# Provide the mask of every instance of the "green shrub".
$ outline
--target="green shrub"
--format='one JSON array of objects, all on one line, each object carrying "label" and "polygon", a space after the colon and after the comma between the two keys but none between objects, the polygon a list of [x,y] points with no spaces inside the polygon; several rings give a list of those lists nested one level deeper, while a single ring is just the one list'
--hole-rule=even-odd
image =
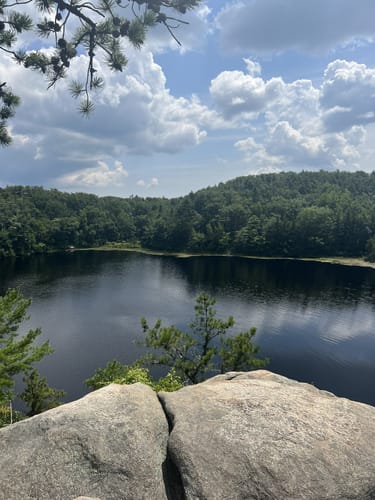
[{"label": "green shrub", "polygon": [[133,384],[139,382],[149,386],[154,390],[157,391],[173,392],[183,387],[182,381],[173,369],[164,377],[154,380],[151,376],[148,369],[140,366],[137,364],[129,365],[125,365],[116,360],[114,360],[109,362],[104,369],[100,368],[95,371],[94,375],[86,380],[85,383],[91,390],[96,390],[111,383],[124,384]]},{"label": "green shrub", "polygon": [[10,424],[13,423],[20,421],[26,418],[26,417],[23,413],[14,410],[11,412],[10,406],[0,405],[0,428]]}]

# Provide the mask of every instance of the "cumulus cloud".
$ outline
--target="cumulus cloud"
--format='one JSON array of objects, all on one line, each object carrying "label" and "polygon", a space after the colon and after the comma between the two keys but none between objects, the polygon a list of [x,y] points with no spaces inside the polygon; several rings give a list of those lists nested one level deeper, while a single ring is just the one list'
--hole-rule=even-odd
[{"label": "cumulus cloud", "polygon": [[254,116],[265,107],[266,103],[272,98],[273,82],[267,84],[262,78],[247,74],[241,71],[224,71],[211,81],[210,92],[217,106],[225,117],[229,118],[240,113],[245,113]]},{"label": "cumulus cloud", "polygon": [[220,33],[222,45],[228,49],[238,49],[252,54],[281,52],[290,49],[297,49],[310,52],[325,51],[359,40],[369,40],[375,36],[375,26],[373,22],[375,15],[375,3],[371,0],[361,0],[360,4],[355,0],[321,0],[307,1],[285,0],[253,0],[249,2],[236,0],[227,4],[218,14],[216,18],[216,25]]},{"label": "cumulus cloud", "polygon": [[245,62],[248,74],[254,77],[260,75],[262,70],[261,71],[261,66],[259,63],[248,58],[244,58],[243,61]]},{"label": "cumulus cloud", "polygon": [[[158,187],[159,180],[154,175],[157,162],[172,165],[168,155],[185,154],[204,143],[198,151],[206,155],[213,146],[218,148],[211,157],[225,157],[228,141],[255,173],[285,169],[316,168],[355,168],[368,158],[368,165],[372,159],[368,152],[375,133],[375,70],[363,64],[342,60],[332,61],[318,80],[302,79],[288,81],[278,76],[264,78],[258,58],[250,55],[282,51],[292,48],[313,51],[326,50],[342,44],[369,39],[375,31],[372,21],[375,8],[374,0],[362,0],[361,8],[352,0],[340,0],[300,2],[289,0],[229,0],[216,17],[216,25],[225,47],[244,50],[243,66],[235,71],[223,71],[211,80],[207,102],[206,87],[199,96],[186,94],[182,97],[169,89],[164,71],[154,60],[152,51],[165,51],[179,48],[165,30],[150,31],[146,47],[140,52],[126,46],[129,64],[125,71],[119,74],[109,71],[99,58],[96,66],[107,82],[104,90],[95,97],[96,111],[90,119],[83,119],[77,113],[76,102],[68,96],[66,81],[46,92],[47,83],[38,75],[13,64],[5,53],[0,54],[0,73],[23,99],[13,123],[14,146],[2,153],[1,183],[21,182],[93,190],[98,187],[108,193],[111,186],[128,185],[125,168],[115,162],[126,156],[130,172],[143,162],[141,156],[159,155],[157,160],[148,162],[153,172],[144,170],[133,178],[139,188]],[[189,13],[190,25],[176,30],[185,51],[200,50],[209,35],[213,14],[206,4]],[[71,62],[70,77],[84,80],[87,59],[82,55]],[[211,59],[203,75],[212,74],[218,59]],[[271,63],[268,59],[267,70],[270,75]],[[233,157],[229,153],[228,169]],[[224,170],[222,159],[217,165]],[[220,133],[208,135],[220,129]]]},{"label": "cumulus cloud", "polygon": [[[267,120],[276,122],[285,119],[292,120],[295,125],[302,126],[316,113],[319,103],[319,90],[314,88],[311,80],[299,80],[286,84],[282,78],[278,77],[265,80],[261,77],[261,67],[259,63],[253,63],[248,59],[243,59],[248,71],[224,71],[211,81],[210,92],[215,105],[225,117],[233,119],[235,117],[249,119],[257,118],[260,113],[267,113]],[[289,112],[293,108],[293,113]]]},{"label": "cumulus cloud", "polygon": [[112,168],[106,163],[103,161],[98,161],[96,166],[75,171],[60,177],[57,180],[58,185],[65,188],[78,188],[82,187],[85,188],[113,186],[118,186],[122,185],[128,176],[128,172],[124,168],[122,162],[116,160]]},{"label": "cumulus cloud", "polygon": [[236,149],[242,153],[247,161],[251,162],[253,168],[258,172],[259,170],[264,171],[275,168],[279,171],[277,165],[282,165],[282,159],[276,156],[272,156],[267,150],[266,144],[257,143],[253,137],[248,137],[248,138],[237,141],[234,145]]},{"label": "cumulus cloud", "polygon": [[346,129],[355,124],[360,125],[364,125],[375,122],[375,69],[369,68],[364,64],[360,64],[353,61],[337,60],[330,63],[327,67],[324,73],[324,79],[321,91],[320,104],[325,111],[324,118],[324,123],[327,129],[331,131],[341,131]]},{"label": "cumulus cloud", "polygon": [[[373,121],[371,111],[374,107],[371,98],[375,77],[375,71],[364,66],[344,61],[335,61],[328,65],[320,86],[316,88],[310,80],[299,80],[289,83],[284,82],[281,78],[265,80],[261,77],[259,65],[257,63],[255,74],[252,66],[246,58],[247,73],[238,71],[227,71],[220,74],[212,81],[210,90],[217,107],[226,116],[253,127],[252,136],[235,141],[234,146],[252,166],[254,172],[260,169],[341,168],[358,168],[361,157],[361,149],[366,139],[365,121]],[[334,128],[327,126],[330,116],[338,113],[347,113],[347,119]]]},{"label": "cumulus cloud", "polygon": [[[247,71],[224,71],[211,81],[210,92],[215,105],[227,120],[237,118],[237,122],[256,118],[262,113],[267,113],[268,122],[276,122],[284,119],[293,120],[294,126],[305,126],[307,117],[309,120],[308,128],[312,128],[311,118],[317,111],[319,103],[319,90],[314,88],[311,80],[299,80],[286,84],[282,78],[275,77],[265,81],[261,76],[261,67],[259,63],[255,63],[248,59],[244,59]],[[293,108],[293,113],[289,112]]]},{"label": "cumulus cloud", "polygon": [[[66,87],[69,82],[61,82],[54,88],[46,91],[46,83],[41,76],[12,63],[6,55],[0,54],[0,74],[6,74],[8,83],[18,95],[22,96],[22,103],[13,122],[13,132],[18,138],[12,148],[12,159],[17,162],[19,175],[24,169],[23,182],[40,182],[39,178],[48,176],[50,182],[67,174],[74,176],[77,171],[88,168],[99,161],[109,162],[125,154],[150,155],[157,153],[173,154],[198,145],[205,140],[208,127],[222,126],[223,121],[216,112],[211,110],[195,96],[189,98],[174,96],[166,86],[166,79],[162,69],[154,60],[151,52],[129,49],[129,65],[124,73],[113,73],[98,61],[97,68],[106,78],[106,85],[103,91],[95,97],[96,109],[90,119],[81,118],[77,112],[77,103],[69,96]],[[71,62],[70,77],[76,79],[84,78],[87,59],[82,55]],[[14,182],[14,169],[5,167],[1,173],[3,183]],[[54,175],[51,169],[51,157],[54,164]]]},{"label": "cumulus cloud", "polygon": [[293,158],[294,161],[298,163],[306,163],[313,164],[317,161],[317,166],[321,165],[323,159],[325,155],[324,146],[322,142],[322,138],[318,136],[311,136],[304,134],[299,130],[294,128],[288,121],[280,121],[277,125],[270,130],[271,134],[269,142],[269,148],[270,152],[279,157],[286,158]]}]

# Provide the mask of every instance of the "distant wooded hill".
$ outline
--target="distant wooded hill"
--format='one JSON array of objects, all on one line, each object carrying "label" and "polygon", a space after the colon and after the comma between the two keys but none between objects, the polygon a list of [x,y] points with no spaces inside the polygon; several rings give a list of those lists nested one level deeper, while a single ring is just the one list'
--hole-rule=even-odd
[{"label": "distant wooded hill", "polygon": [[284,173],[242,177],[176,199],[130,197],[126,199],[114,197],[102,197],[81,193],[68,194],[54,189],[46,190],[40,187],[13,186],[0,189],[0,256],[27,255],[52,249],[64,249],[70,246],[81,247],[99,246],[109,242],[158,250],[229,253],[265,256],[360,256],[375,250],[375,173],[319,172]]}]

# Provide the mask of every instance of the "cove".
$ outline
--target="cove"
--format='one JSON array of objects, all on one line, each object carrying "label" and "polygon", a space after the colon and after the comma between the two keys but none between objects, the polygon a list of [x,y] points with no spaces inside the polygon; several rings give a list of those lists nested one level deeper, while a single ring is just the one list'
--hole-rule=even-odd
[{"label": "cove", "polygon": [[216,308],[220,317],[233,315],[236,321],[235,332],[256,326],[255,343],[261,346],[260,355],[270,357],[268,369],[285,376],[310,383],[341,396],[375,405],[375,270],[314,262],[248,259],[237,257],[198,256],[186,258],[147,255],[129,252],[102,252],[96,251],[55,254],[3,261],[0,265],[0,292],[4,293],[8,287],[17,287],[34,301],[30,309],[31,320],[23,325],[24,331],[39,326],[43,329],[42,339],[49,339],[56,352],[39,363],[40,372],[47,377],[49,384],[67,391],[66,402],[75,399],[88,392],[82,381],[115,357],[124,363],[132,363],[143,351],[134,341],[142,339],[140,319],[143,315],[151,322],[160,317],[165,324],[173,324],[184,329],[193,317],[194,298],[199,291],[206,290],[217,298]]}]

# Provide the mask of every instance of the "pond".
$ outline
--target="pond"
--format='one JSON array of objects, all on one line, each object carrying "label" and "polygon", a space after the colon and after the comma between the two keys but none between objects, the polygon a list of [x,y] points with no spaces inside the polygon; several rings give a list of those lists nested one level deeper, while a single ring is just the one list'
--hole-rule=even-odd
[{"label": "pond", "polygon": [[218,315],[223,318],[233,314],[236,321],[234,332],[256,326],[255,343],[261,346],[260,355],[270,357],[269,370],[298,380],[308,382],[341,396],[375,405],[375,270],[320,263],[284,260],[262,260],[233,257],[187,257],[155,256],[129,252],[95,252],[65,253],[2,261],[0,265],[0,292],[4,293],[8,287],[17,287],[33,301],[30,311],[31,319],[22,326],[22,331],[39,326],[43,329],[43,339],[49,339],[56,352],[39,363],[40,372],[46,376],[50,385],[67,391],[66,401],[72,400],[88,392],[83,381],[110,360],[117,359],[124,363],[131,363],[142,354],[142,348],[134,342],[142,338],[140,319],[143,315],[151,323],[160,317],[165,323],[184,328],[193,317],[194,298],[199,291],[205,290],[216,297]]}]

